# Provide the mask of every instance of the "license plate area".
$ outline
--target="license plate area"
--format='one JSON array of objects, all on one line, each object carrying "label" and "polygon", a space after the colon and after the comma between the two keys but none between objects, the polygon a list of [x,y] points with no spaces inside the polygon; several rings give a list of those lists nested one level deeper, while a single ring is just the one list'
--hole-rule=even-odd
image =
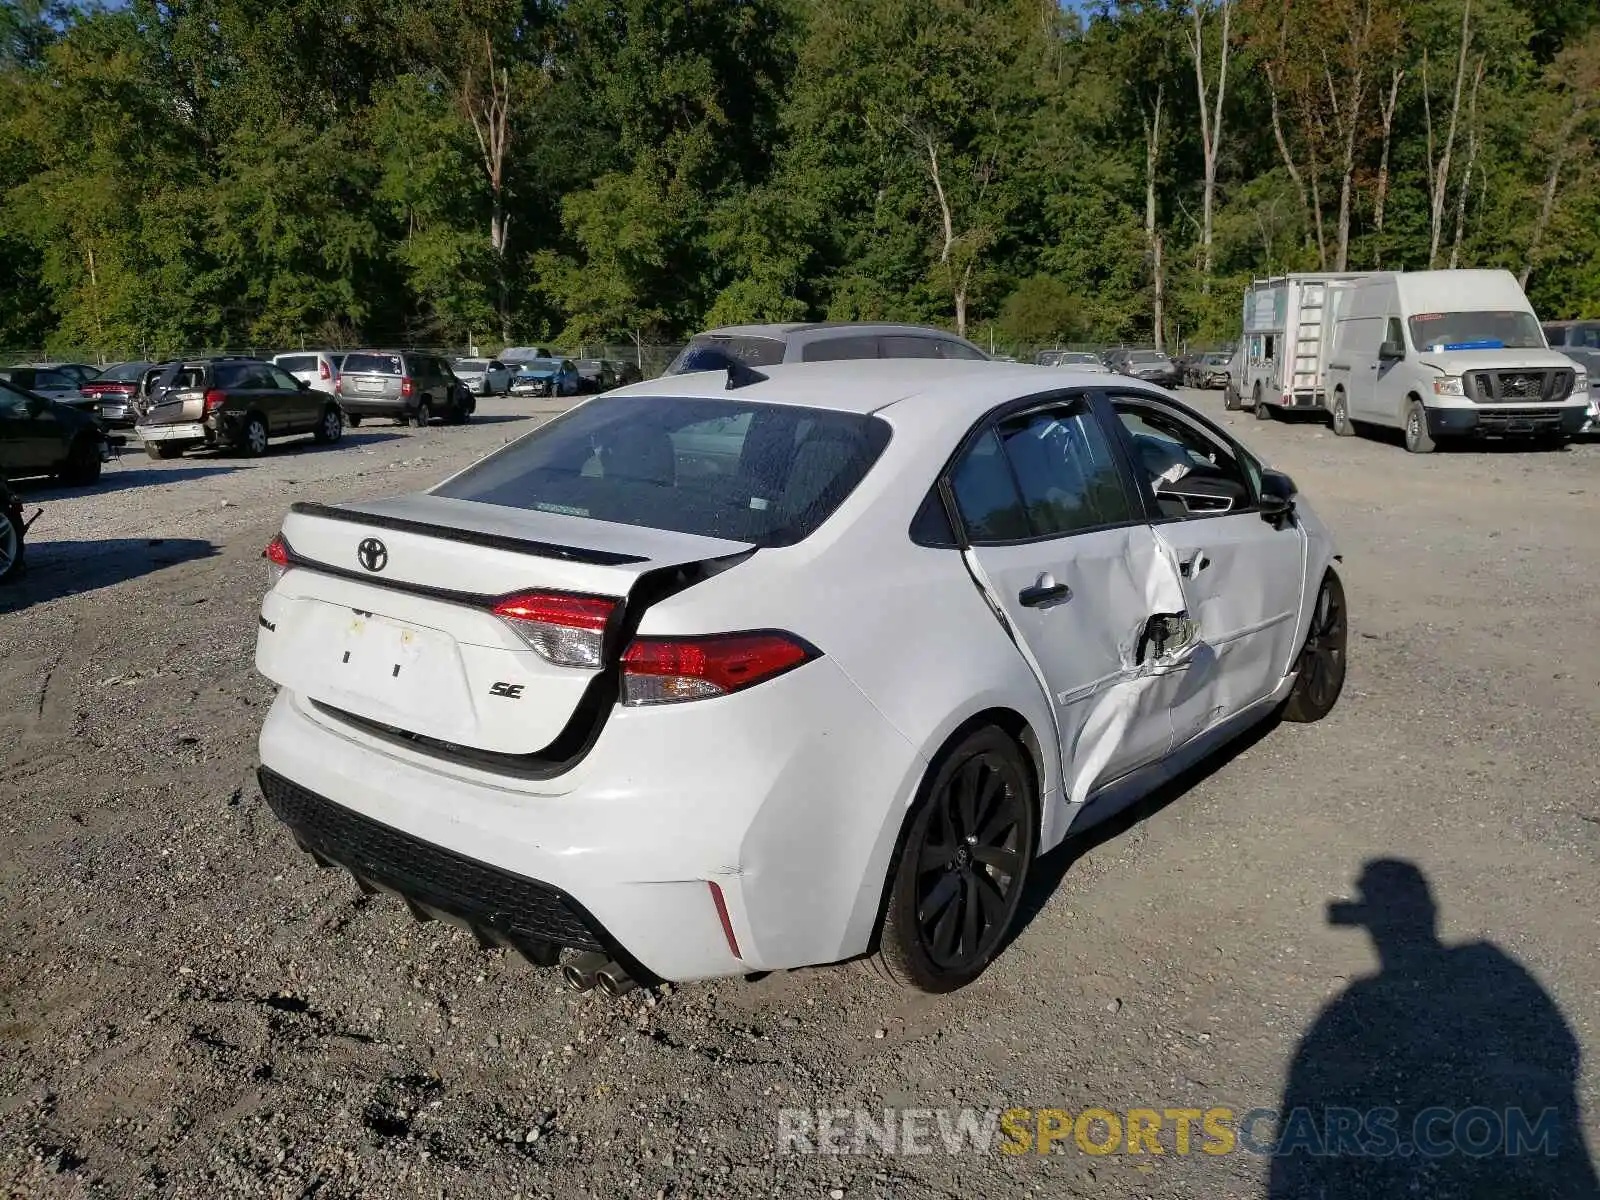
[{"label": "license plate area", "polygon": [[295,655],[306,666],[305,692],[362,715],[420,733],[458,741],[472,732],[475,722],[459,650],[450,635],[381,615],[315,601],[305,602]]},{"label": "license plate area", "polygon": [[363,392],[372,393],[380,392],[384,390],[384,385],[382,381],[373,379],[358,379],[356,382],[356,390]]},{"label": "license plate area", "polygon": [[147,427],[137,432],[143,441],[154,441],[204,439],[206,431],[201,423],[188,423]]}]

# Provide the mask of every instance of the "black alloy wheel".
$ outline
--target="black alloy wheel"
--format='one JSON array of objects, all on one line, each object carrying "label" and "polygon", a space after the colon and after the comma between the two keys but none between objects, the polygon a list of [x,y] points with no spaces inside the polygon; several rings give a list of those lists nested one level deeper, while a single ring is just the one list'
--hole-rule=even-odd
[{"label": "black alloy wheel", "polygon": [[1318,593],[1307,636],[1297,663],[1298,676],[1285,707],[1284,719],[1304,723],[1320,720],[1332,711],[1341,693],[1346,677],[1348,626],[1344,590],[1337,574],[1331,568],[1325,575]]},{"label": "black alloy wheel", "polygon": [[949,992],[977,978],[1003,945],[1016,914],[1036,849],[1037,821],[1031,774],[1018,744],[1000,729],[988,727],[975,730],[943,757],[909,829],[891,884],[891,892],[874,966],[891,981],[929,993]]}]

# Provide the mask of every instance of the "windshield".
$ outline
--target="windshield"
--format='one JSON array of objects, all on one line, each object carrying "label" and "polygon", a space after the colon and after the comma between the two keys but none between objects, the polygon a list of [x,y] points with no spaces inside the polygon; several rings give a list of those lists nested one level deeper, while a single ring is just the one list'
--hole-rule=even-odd
[{"label": "windshield", "polygon": [[1218,366],[1227,365],[1230,361],[1230,355],[1223,353],[1211,353],[1204,356],[1203,362],[1207,365],[1214,366]]},{"label": "windshield", "polygon": [[129,362],[115,365],[109,368],[98,377],[100,381],[119,382],[136,382],[148,368],[150,364],[143,362]]},{"label": "windshield", "polygon": [[398,375],[403,374],[401,358],[398,354],[352,353],[346,357],[342,370],[347,374],[375,374]]},{"label": "windshield", "polygon": [[1128,361],[1136,363],[1150,363],[1166,361],[1166,356],[1160,352],[1152,351],[1136,351],[1128,354]]},{"label": "windshield", "polygon": [[459,372],[483,372],[487,370],[489,360],[477,359],[456,359],[452,364],[455,370]]},{"label": "windshield", "polygon": [[1060,360],[1061,364],[1080,365],[1100,365],[1099,359],[1091,353],[1070,353],[1064,355]]},{"label": "windshield", "polygon": [[798,542],[821,524],[859,483],[889,440],[888,424],[868,415],[719,399],[612,397],[592,401],[531,433],[433,490],[434,495],[774,546]]},{"label": "windshield", "polygon": [[1420,351],[1462,349],[1543,349],[1545,344],[1541,330],[1532,312],[1512,310],[1422,314],[1410,317],[1409,326],[1414,346]]},{"label": "windshield", "polygon": [[554,373],[560,370],[560,364],[552,359],[540,359],[519,364],[519,374],[528,375]]},{"label": "windshield", "polygon": [[752,367],[780,364],[784,360],[785,344],[777,339],[756,336],[702,335],[695,336],[668,368],[666,374],[686,373],[692,371],[726,369],[728,359]]}]

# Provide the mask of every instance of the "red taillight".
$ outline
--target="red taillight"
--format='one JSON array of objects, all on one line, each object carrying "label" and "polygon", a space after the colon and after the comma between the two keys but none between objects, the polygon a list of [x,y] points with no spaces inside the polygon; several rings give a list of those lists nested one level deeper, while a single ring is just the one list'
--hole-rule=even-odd
[{"label": "red taillight", "polygon": [[602,664],[604,633],[618,605],[615,599],[551,592],[532,592],[507,597],[494,605],[493,612],[503,620],[541,657],[557,665],[597,668]]},{"label": "red taillight", "polygon": [[414,390],[414,383],[411,377],[402,377],[400,393],[403,396],[408,397],[412,395]]},{"label": "red taillight", "polygon": [[205,392],[204,397],[204,412],[208,414],[224,406],[227,400],[227,393],[220,389],[212,389]]},{"label": "red taillight", "polygon": [[323,380],[328,380],[331,376],[328,363],[324,360],[319,360],[319,378]]},{"label": "red taillight", "polygon": [[280,532],[272,538],[263,551],[263,556],[269,564],[268,568],[269,588],[276,584],[290,566],[290,554],[288,544]]},{"label": "red taillight", "polygon": [[797,667],[819,655],[817,650],[791,635],[775,632],[756,632],[689,638],[637,638],[623,654],[624,703],[632,706],[680,702],[723,695],[746,688]]},{"label": "red taillight", "polygon": [[335,394],[342,395],[342,373],[341,375],[336,376],[334,382],[334,388]]}]

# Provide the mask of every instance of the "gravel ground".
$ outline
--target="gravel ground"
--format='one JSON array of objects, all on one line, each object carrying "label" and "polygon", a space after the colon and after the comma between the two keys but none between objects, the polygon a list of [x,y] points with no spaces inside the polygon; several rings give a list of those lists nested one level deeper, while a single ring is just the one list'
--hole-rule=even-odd
[{"label": "gravel ground", "polygon": [[[1042,866],[1030,922],[978,984],[944,999],[899,994],[848,966],[636,992],[618,1001],[566,992],[557,979],[441,923],[416,925],[394,900],[370,899],[296,850],[253,786],[254,740],[272,689],[251,669],[263,547],[290,501],[366,497],[423,487],[532,426],[527,404],[492,400],[468,428],[362,428],[331,449],[286,443],[256,462],[200,456],[158,464],[130,454],[93,490],[23,487],[46,511],[30,539],[30,575],[0,596],[0,1164],[0,1193],[24,1196],[991,1196],[1039,1194],[1217,1198],[1268,1194],[1269,1160],[1239,1154],[1124,1154],[932,1154],[780,1155],[780,1108],[1276,1108],[1287,1094],[1380,1098],[1387,1069],[1431,1103],[1520,1102],[1537,1092],[1482,1083],[1543,1063],[1575,1162],[1580,1114],[1600,1112],[1600,1077],[1574,1060],[1600,1036],[1600,975],[1594,895],[1600,846],[1600,645],[1593,633],[1600,538],[1600,446],[1408,456],[1395,444],[1338,440],[1318,426],[1225,419],[1299,483],[1340,537],[1352,614],[1351,675],[1341,706],[1324,724],[1273,727]],[[1375,856],[1408,861],[1431,885],[1447,952],[1380,965],[1365,932],[1330,925],[1327,911]],[[1460,1156],[1438,1164],[1422,1194],[1476,1194]],[[1275,1178],[1271,1194],[1390,1195],[1330,1183]],[[1580,1180],[1536,1194],[1593,1195]],[[1390,902],[1421,906],[1401,883]]]}]

